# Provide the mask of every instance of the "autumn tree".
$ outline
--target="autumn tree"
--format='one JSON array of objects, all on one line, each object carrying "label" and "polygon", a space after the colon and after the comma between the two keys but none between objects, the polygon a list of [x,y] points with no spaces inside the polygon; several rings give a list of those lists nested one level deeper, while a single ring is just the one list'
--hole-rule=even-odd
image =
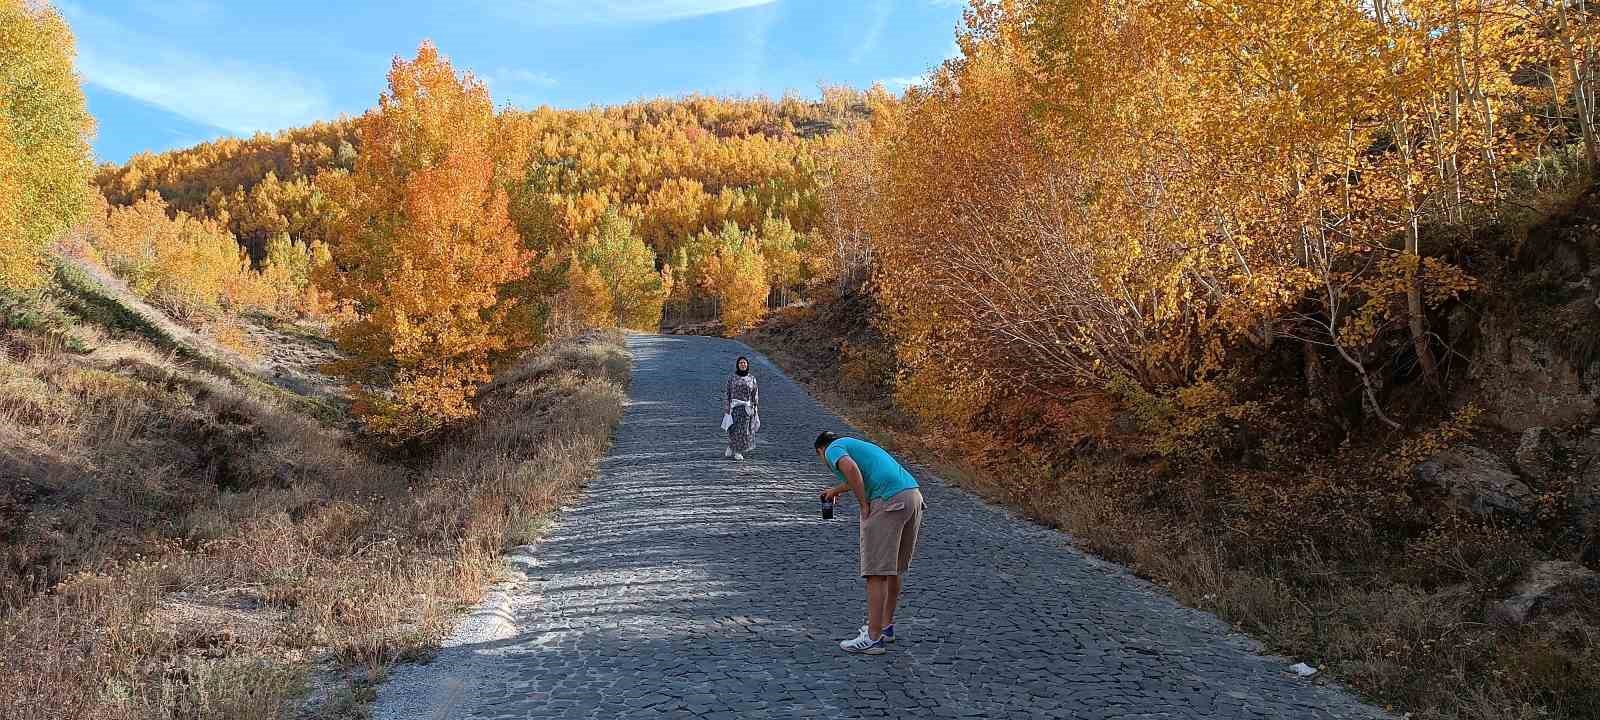
[{"label": "autumn tree", "polygon": [[531,343],[535,330],[512,323],[515,300],[502,295],[502,286],[527,274],[530,262],[509,217],[502,178],[496,177],[492,103],[485,86],[469,74],[459,76],[433,45],[424,42],[412,61],[396,58],[389,74],[389,89],[359,122],[360,151],[353,174],[329,178],[326,186],[338,212],[330,228],[333,262],[321,274],[322,283],[353,315],[333,332],[347,359],[336,368],[360,387],[360,408],[376,429],[397,434],[423,433],[472,414],[470,401],[498,356]]},{"label": "autumn tree", "polygon": [[152,192],[130,206],[106,207],[104,221],[93,223],[91,242],[107,269],[126,282],[131,290],[179,318],[200,322],[230,310],[268,309],[273,302],[243,249],[221,223],[179,211],[172,212],[160,195]]},{"label": "autumn tree", "polygon": [[762,223],[759,229],[759,244],[770,284],[779,292],[781,302],[786,302],[788,292],[801,284],[805,278],[806,267],[803,254],[807,248],[806,239],[794,230],[787,220],[770,214]]},{"label": "autumn tree", "polygon": [[[587,326],[594,307],[589,294],[574,288],[572,263],[608,211],[629,221],[660,267],[673,267],[672,309],[700,317],[719,303],[699,277],[712,253],[682,251],[729,220],[754,233],[770,216],[788,223],[798,239],[812,237],[824,214],[821,151],[840,130],[862,121],[872,110],[863,93],[834,88],[829,102],[817,103],[790,97],[777,101],[692,97],[580,110],[502,110],[495,114],[486,142],[494,147],[494,177],[508,196],[508,212],[531,259],[532,272],[502,287],[502,295],[515,300],[505,322],[553,337]],[[359,121],[342,119],[250,138],[228,138],[166,153],[137,155],[120,167],[101,169],[95,180],[114,205],[133,204],[149,190],[158,190],[174,209],[223,222],[263,268],[272,238],[284,233],[307,245],[329,240],[339,212],[328,189],[338,184],[337,176],[353,171],[365,149]],[[808,272],[819,269],[815,252],[802,258]],[[678,262],[693,255],[694,268]]]},{"label": "autumn tree", "polygon": [[610,324],[619,327],[652,331],[660,325],[662,308],[667,292],[663,276],[656,270],[654,254],[633,232],[631,223],[613,210],[606,213],[586,239],[582,249],[581,265],[598,276],[605,289],[610,310]]},{"label": "autumn tree", "polygon": [[332,262],[331,253],[323,242],[317,241],[307,244],[286,234],[278,234],[267,243],[265,258],[259,275],[273,297],[272,304],[274,310],[281,313],[297,313],[305,315],[317,315],[323,310],[320,292],[312,281],[312,269]]},{"label": "autumn tree", "polygon": [[10,120],[6,112],[0,111],[0,287],[9,288],[27,287],[37,282],[38,270],[38,246],[24,238],[23,220],[21,171],[19,165],[19,154],[11,137]]},{"label": "autumn tree", "polygon": [[757,238],[744,234],[733,222],[727,222],[715,236],[715,255],[708,260],[706,276],[718,304],[724,331],[731,336],[744,331],[762,319],[766,311],[766,302],[769,291],[766,263]]},{"label": "autumn tree", "polygon": [[50,240],[85,215],[89,199],[87,183],[91,169],[87,138],[93,127],[79,82],[73,70],[74,43],[71,32],[59,14],[47,5],[23,0],[0,0],[0,287],[25,288],[39,283],[41,263]]},{"label": "autumn tree", "polygon": [[[112,204],[132,204],[150,190],[158,191],[176,208],[193,214],[204,209],[210,211],[215,197],[232,195],[236,190],[247,195],[270,174],[284,183],[310,179],[323,171],[352,171],[358,151],[357,120],[342,119],[246,138],[224,138],[183,149],[160,153],[138,153],[121,166],[106,166],[96,173],[95,182]],[[248,235],[235,226],[236,235]]]},{"label": "autumn tree", "polygon": [[1517,2],[1453,3],[1444,0],[1209,2],[1178,0],[978,0],[968,12],[961,55],[825,153],[823,232],[846,279],[852,267],[870,266],[902,369],[902,400],[945,421],[959,422],[1023,389],[1047,396],[1135,384],[1149,391],[1203,384],[1237,366],[1239,359],[1296,342],[1311,369],[1326,355],[1356,375],[1369,412],[1386,422],[1372,368],[1393,362],[1431,379],[1438,342],[1428,315],[1474,285],[1470,277],[1420,241],[1426,227],[1447,228],[1499,213],[1509,161],[1577,123],[1539,120],[1525,110],[1527,90],[1512,77],[1540,45],[1557,58],[1559,12],[1543,27]]},{"label": "autumn tree", "polygon": [[872,227],[879,217],[884,170],[881,163],[885,156],[881,151],[897,134],[894,125],[900,117],[900,107],[892,99],[874,96],[872,120],[851,132],[826,139],[819,150],[822,208],[818,223],[827,243],[828,254],[818,257],[820,274],[834,279],[842,288],[854,288],[867,279],[872,269],[874,249]]},{"label": "autumn tree", "polygon": [[551,300],[552,313],[547,322],[547,331],[551,337],[568,337],[591,328],[614,326],[616,319],[610,292],[605,279],[595,267],[586,262],[574,251],[565,264],[559,289]]}]

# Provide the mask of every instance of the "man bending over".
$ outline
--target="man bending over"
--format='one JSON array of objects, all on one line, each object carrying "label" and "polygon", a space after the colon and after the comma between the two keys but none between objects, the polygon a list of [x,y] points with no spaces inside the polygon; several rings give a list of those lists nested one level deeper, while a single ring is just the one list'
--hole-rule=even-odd
[{"label": "man bending over", "polygon": [[860,507],[860,574],[867,580],[868,620],[855,639],[840,642],[840,647],[847,652],[877,655],[885,652],[887,643],[894,641],[894,615],[902,585],[902,578],[909,568],[920,527],[923,501],[917,481],[886,451],[872,443],[823,431],[815,440],[815,452],[842,482],[821,492],[822,500],[831,500],[848,492],[853,493]]}]

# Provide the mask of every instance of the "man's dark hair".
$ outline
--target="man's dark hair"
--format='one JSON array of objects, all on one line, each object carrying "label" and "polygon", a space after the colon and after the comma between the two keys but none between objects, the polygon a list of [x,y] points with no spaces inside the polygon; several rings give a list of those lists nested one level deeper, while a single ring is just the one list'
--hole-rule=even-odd
[{"label": "man's dark hair", "polygon": [[830,431],[822,431],[816,438],[814,446],[818,451],[826,448],[835,441],[841,439],[841,436]]}]

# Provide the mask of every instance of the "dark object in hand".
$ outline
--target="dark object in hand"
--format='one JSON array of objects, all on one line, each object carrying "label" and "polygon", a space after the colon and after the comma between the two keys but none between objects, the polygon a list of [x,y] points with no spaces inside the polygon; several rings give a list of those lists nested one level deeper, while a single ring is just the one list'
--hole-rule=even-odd
[{"label": "dark object in hand", "polygon": [[834,501],[831,499],[826,499],[821,502],[822,514],[822,518],[826,520],[834,518]]}]

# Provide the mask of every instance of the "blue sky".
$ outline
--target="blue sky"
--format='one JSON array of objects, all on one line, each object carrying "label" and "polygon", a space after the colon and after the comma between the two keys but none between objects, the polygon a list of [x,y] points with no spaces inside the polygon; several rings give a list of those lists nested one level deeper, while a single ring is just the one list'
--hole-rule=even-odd
[{"label": "blue sky", "polygon": [[101,161],[122,162],[136,152],[181,147],[228,135],[244,136],[362,112],[375,104],[393,55],[411,56],[422,39],[432,39],[460,70],[469,70],[486,80],[497,104],[570,108],[689,93],[780,96],[787,91],[815,97],[819,83],[866,86],[879,81],[896,92],[955,51],[953,38],[965,3],[961,0],[457,0],[447,3],[358,0],[56,0],[55,4],[72,26],[78,41],[78,66],[98,128],[93,148]]}]

